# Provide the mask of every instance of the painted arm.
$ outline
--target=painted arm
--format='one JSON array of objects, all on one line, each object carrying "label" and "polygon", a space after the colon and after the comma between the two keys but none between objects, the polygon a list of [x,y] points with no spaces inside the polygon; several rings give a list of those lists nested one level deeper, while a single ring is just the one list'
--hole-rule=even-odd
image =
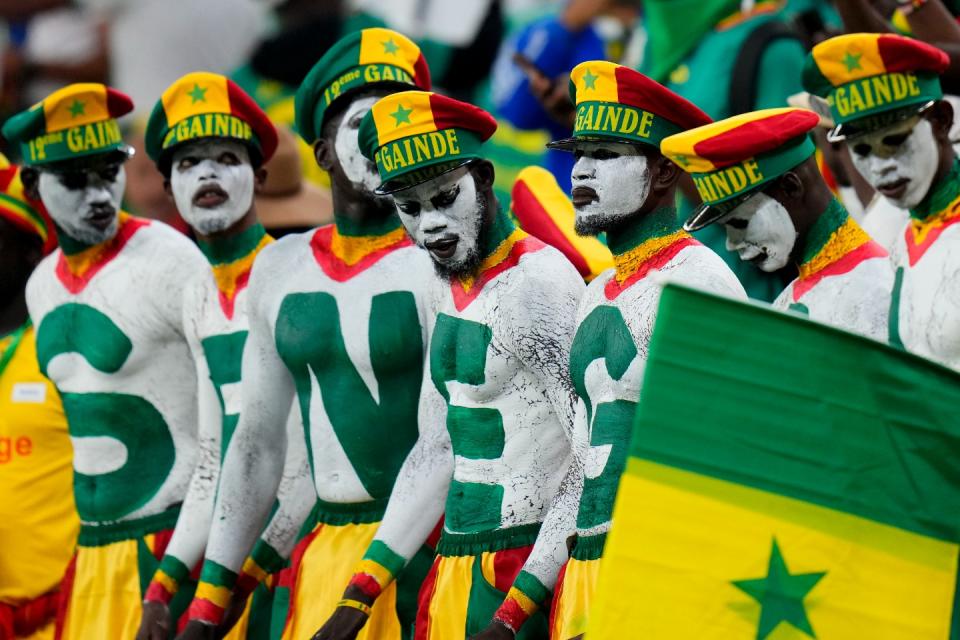
[{"label": "painted arm", "polygon": [[237,581],[237,590],[244,599],[270,574],[279,570],[292,551],[299,531],[317,500],[315,487],[311,477],[304,436],[303,425],[298,403],[294,403],[287,422],[287,446],[283,472],[277,494],[278,507],[270,520],[243,566]]},{"label": "painted arm", "polygon": [[250,327],[242,362],[242,403],[239,421],[223,461],[220,484],[214,510],[213,523],[198,587],[189,611],[189,619],[211,624],[220,624],[243,563],[258,538],[269,515],[282,477],[287,445],[286,427],[294,392],[293,380],[276,351],[269,323],[262,310],[254,301],[260,301],[270,282],[258,283],[256,266],[250,284]]},{"label": "painted arm", "polygon": [[196,329],[195,320],[191,315],[199,308],[192,288],[188,287],[185,296],[183,329],[197,370],[198,436],[200,458],[193,472],[172,537],[159,566],[154,574],[144,597],[144,612],[137,638],[143,640],[167,637],[170,624],[168,604],[192,570],[201,560],[210,530],[218,476],[222,423],[222,413]]},{"label": "painted arm", "polygon": [[[492,626],[504,625],[515,634],[527,619],[549,598],[560,570],[568,556],[567,540],[575,531],[576,517],[583,486],[583,459],[587,439],[585,413],[579,416],[577,398],[569,372],[570,352],[576,328],[577,308],[584,290],[582,280],[571,266],[568,273],[555,273],[548,279],[539,274],[524,279],[522,291],[518,286],[507,308],[509,326],[516,327],[514,349],[519,360],[536,375],[545,389],[554,411],[572,445],[569,465],[542,525],[533,550],[516,578],[503,603],[494,615]],[[497,631],[491,630],[493,637],[499,637]]]},{"label": "painted arm", "polygon": [[[399,472],[382,521],[374,538],[344,592],[343,599],[371,606],[380,594],[397,576],[428,538],[441,518],[454,469],[452,446],[446,426],[446,403],[434,386],[429,371],[429,358],[427,358],[418,410],[419,436]],[[338,606],[331,617],[315,635],[313,640],[353,640],[366,622],[368,615],[356,607]]]}]

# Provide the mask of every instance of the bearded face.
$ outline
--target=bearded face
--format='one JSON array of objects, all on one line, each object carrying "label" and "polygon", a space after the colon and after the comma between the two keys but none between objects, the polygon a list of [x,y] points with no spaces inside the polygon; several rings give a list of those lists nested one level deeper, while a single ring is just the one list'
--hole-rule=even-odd
[{"label": "bearded face", "polygon": [[254,193],[255,177],[248,149],[239,141],[222,139],[207,139],[184,144],[174,150],[171,167],[170,186],[179,212],[186,222],[201,235],[207,236],[229,229],[245,216],[252,206]]},{"label": "bearded face", "polygon": [[433,260],[436,270],[442,277],[449,278],[474,274],[481,260],[483,217],[487,204],[477,188],[474,177],[465,166],[431,180],[393,194],[399,216],[408,233],[417,245],[427,250]]},{"label": "bearded face", "polygon": [[118,216],[126,183],[126,176],[121,160],[114,159],[106,160],[96,158],[67,168],[46,168],[39,171],[38,189],[40,197],[51,217],[61,230],[76,241],[90,245],[102,243],[114,237],[118,227]]},{"label": "bearded face", "polygon": [[585,143],[578,143],[575,151],[576,161],[571,174],[572,188],[571,194],[575,210],[575,229],[579,235],[596,235],[618,225],[643,206],[650,192],[651,180],[648,159],[635,145],[620,143]]}]

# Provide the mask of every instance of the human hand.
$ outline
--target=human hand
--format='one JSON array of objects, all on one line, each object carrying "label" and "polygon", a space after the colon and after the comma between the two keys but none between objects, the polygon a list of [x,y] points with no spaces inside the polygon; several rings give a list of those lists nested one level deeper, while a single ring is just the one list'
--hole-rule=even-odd
[{"label": "human hand", "polygon": [[550,116],[557,121],[572,128],[575,114],[575,107],[570,97],[568,88],[569,76],[565,74],[555,79],[551,79],[547,76],[527,57],[519,52],[513,55],[513,60],[528,78],[531,92],[540,102]]},{"label": "human hand", "polygon": [[514,640],[515,636],[515,632],[498,620],[493,620],[484,630],[477,634],[470,636],[469,640]]},{"label": "human hand", "polygon": [[148,601],[143,603],[141,622],[139,629],[136,636],[136,640],[164,640],[169,637],[170,625],[170,614],[167,605],[161,602],[155,601]]},{"label": "human hand", "polygon": [[312,640],[354,640],[367,621],[368,615],[359,609],[343,606],[338,606],[322,628],[313,636]]},{"label": "human hand", "polygon": [[217,637],[217,627],[210,623],[199,620],[190,620],[187,624],[182,632],[176,638],[176,640],[215,640]]}]

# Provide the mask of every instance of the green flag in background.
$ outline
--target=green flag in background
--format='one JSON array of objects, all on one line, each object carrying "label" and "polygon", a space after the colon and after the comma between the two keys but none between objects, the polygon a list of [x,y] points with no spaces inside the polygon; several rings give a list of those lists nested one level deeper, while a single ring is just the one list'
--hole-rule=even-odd
[{"label": "green flag in background", "polygon": [[719,639],[923,640],[959,637],[954,613],[960,517],[960,377],[952,371],[885,345],[757,305],[736,302],[670,285],[664,291],[653,337],[626,471],[622,479],[590,619],[589,640],[620,638]]}]

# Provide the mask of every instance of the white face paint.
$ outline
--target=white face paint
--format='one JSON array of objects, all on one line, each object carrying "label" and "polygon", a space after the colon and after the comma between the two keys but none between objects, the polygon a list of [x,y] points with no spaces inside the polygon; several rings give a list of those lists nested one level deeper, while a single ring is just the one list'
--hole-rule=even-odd
[{"label": "white face paint", "polygon": [[613,143],[583,143],[578,145],[576,152],[577,159],[571,174],[572,188],[571,194],[576,211],[575,226],[580,235],[596,235],[612,227],[641,208],[649,195],[651,183],[648,159],[634,145]]},{"label": "white face paint", "polygon": [[375,165],[359,152],[358,135],[359,125],[363,118],[379,98],[371,96],[353,101],[347,108],[337,130],[335,140],[335,150],[345,176],[361,191],[372,193],[375,188],[379,186],[381,181]]},{"label": "white face paint", "polygon": [[753,263],[765,272],[772,272],[784,267],[788,262],[797,239],[797,232],[788,212],[780,202],[761,192],[749,198],[733,210],[723,221],[727,235],[726,246],[728,250],[737,252],[741,260]]},{"label": "white face paint", "polygon": [[126,176],[123,166],[119,164],[104,167],[96,170],[73,172],[62,174],[40,170],[38,188],[41,199],[53,220],[68,236],[84,244],[93,245],[113,239],[118,227],[118,216],[126,183]]},{"label": "white face paint", "polygon": [[855,167],[873,187],[893,204],[901,209],[910,209],[918,205],[926,196],[933,181],[939,162],[939,149],[930,120],[917,117],[846,140]]},{"label": "white face paint", "polygon": [[439,273],[447,277],[469,273],[480,261],[480,233],[485,205],[477,191],[474,178],[467,168],[463,167],[427,182],[393,194],[399,216],[408,233],[415,243],[429,252]]},{"label": "white face paint", "polygon": [[184,144],[173,151],[170,181],[177,209],[189,225],[202,235],[210,235],[230,228],[246,215],[252,206],[254,191],[254,172],[246,145],[234,140],[208,139]]}]

